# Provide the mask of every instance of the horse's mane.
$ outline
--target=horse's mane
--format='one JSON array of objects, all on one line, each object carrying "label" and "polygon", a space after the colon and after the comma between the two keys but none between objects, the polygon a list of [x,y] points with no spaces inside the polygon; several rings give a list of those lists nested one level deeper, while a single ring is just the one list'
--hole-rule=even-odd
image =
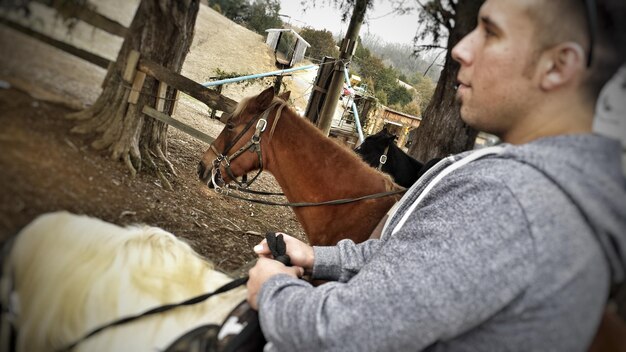
[{"label": "horse's mane", "polygon": [[[16,290],[20,304],[18,318],[20,351],[58,350],[96,327],[124,316],[135,314],[159,305],[181,301],[205,292],[211,287],[216,288],[231,280],[227,276],[214,270],[213,265],[200,257],[190,246],[162,229],[146,226],[121,227],[93,218],[61,212],[40,216],[19,234],[9,262],[14,272]],[[179,331],[181,322],[198,321],[198,325],[212,321],[219,324],[232,305],[217,312],[212,308],[208,317],[209,304],[201,304],[180,309],[168,313],[168,321],[162,316],[155,316],[97,335],[78,346],[88,351],[104,347],[113,350],[117,348],[153,350],[155,346],[165,347]],[[144,346],[131,346],[137,339],[136,333],[147,341]]]},{"label": "horse's mane", "polygon": [[362,168],[373,174],[371,175],[377,175],[384,179],[386,191],[390,191],[399,188],[394,182],[392,177],[387,174],[380,171],[370,165],[357,155],[353,149],[344,144],[343,144],[336,140],[326,136],[309,120],[301,116],[288,105],[287,108],[282,111],[288,113],[292,119],[299,122],[301,128],[306,129],[306,133],[310,134],[321,140],[324,140],[337,148],[335,152],[341,156],[351,159],[355,163],[354,166]]},{"label": "horse's mane", "polygon": [[243,97],[242,99],[237,105],[235,109],[232,113],[232,116],[236,116],[240,114],[247,106],[253,97],[254,96]]}]

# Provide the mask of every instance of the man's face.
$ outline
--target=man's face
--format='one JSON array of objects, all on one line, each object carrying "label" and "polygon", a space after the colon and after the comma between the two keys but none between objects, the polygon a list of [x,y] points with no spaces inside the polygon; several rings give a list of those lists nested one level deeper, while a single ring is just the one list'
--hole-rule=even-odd
[{"label": "man's face", "polygon": [[513,129],[518,128],[532,106],[537,89],[533,83],[534,67],[532,61],[536,50],[534,24],[530,19],[526,8],[529,0],[487,0],[480,9],[477,27],[455,46],[451,55],[461,66],[457,78],[459,86],[457,96],[461,103],[461,117],[469,125],[479,130],[495,134],[502,138],[509,134]]}]

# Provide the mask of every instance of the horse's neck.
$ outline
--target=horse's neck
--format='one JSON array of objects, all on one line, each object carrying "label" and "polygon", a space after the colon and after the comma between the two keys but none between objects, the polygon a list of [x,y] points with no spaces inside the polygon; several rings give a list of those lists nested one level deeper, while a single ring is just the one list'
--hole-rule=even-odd
[{"label": "horse's neck", "polygon": [[404,152],[401,148],[394,144],[389,146],[390,150],[389,157],[390,152],[394,154],[394,158],[391,159],[397,159],[398,162],[402,161],[407,164],[411,166],[411,171],[419,171],[423,166],[423,164],[409,155]]},{"label": "horse's neck", "polygon": [[312,124],[289,111],[279,122],[272,143],[272,154],[267,167],[268,171],[272,173],[290,201],[304,201],[315,202],[350,197],[384,191],[388,188],[390,183],[385,177],[368,166],[353,153],[320,133]]}]

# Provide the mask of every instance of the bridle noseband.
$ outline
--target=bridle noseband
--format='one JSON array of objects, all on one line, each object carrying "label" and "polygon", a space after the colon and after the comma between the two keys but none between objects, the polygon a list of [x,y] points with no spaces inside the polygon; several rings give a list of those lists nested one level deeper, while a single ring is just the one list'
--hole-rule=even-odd
[{"label": "bridle noseband", "polygon": [[[259,176],[263,170],[263,163],[261,141],[261,135],[266,130],[267,124],[267,118],[272,109],[279,105],[270,134],[270,139],[273,134],[275,128],[286,102],[274,102],[265,110],[261,114],[247,122],[244,128],[233,140],[228,143],[223,152],[219,153],[213,144],[209,145],[216,157],[212,164],[213,169],[212,171],[211,180],[217,192],[222,192],[226,182],[223,180],[219,167],[223,166],[230,178],[241,188],[248,188]],[[249,181],[244,178],[240,181],[234,174],[231,168],[231,163],[246,151],[255,152],[258,158],[259,168],[255,176]],[[248,142],[231,155],[227,155],[230,150],[245,135],[256,121],[256,124],[254,133]]]}]

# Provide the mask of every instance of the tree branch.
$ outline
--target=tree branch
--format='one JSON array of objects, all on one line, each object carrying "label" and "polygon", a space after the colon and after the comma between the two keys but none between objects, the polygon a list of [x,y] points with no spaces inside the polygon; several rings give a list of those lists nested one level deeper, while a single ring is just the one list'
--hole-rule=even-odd
[{"label": "tree branch", "polygon": [[416,47],[420,50],[427,50],[438,49],[447,50],[447,48],[439,45],[431,44],[427,45],[425,44],[423,45],[419,45]]},{"label": "tree branch", "polygon": [[426,13],[438,24],[447,28],[445,24],[433,13],[423,4],[422,4],[420,0],[415,0],[425,13]]}]

